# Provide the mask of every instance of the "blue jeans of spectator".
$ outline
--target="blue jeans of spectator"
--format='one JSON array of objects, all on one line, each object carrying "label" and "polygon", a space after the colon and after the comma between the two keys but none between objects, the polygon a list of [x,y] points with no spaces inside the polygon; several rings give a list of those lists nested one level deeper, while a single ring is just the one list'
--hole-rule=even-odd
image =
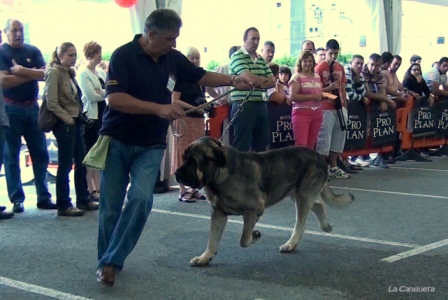
[{"label": "blue jeans of spectator", "polygon": [[0,125],[0,171],[3,164],[3,153],[5,142],[5,132],[7,128],[8,127],[4,126]]},{"label": "blue jeans of spectator", "polygon": [[87,203],[88,195],[86,176],[86,168],[82,162],[85,156],[85,148],[82,136],[82,126],[77,120],[75,125],[68,125],[59,119],[53,131],[56,138],[58,150],[58,168],[56,178],[56,203],[58,207],[58,210],[65,210],[72,206],[70,197],[69,174],[72,169],[73,161],[75,166],[74,173],[74,180],[76,196],[76,202],[79,204]]},{"label": "blue jeans of spectator", "polygon": [[46,143],[46,138],[44,132],[39,129],[37,124],[38,112],[39,109],[37,105],[33,106],[28,106],[12,105],[6,104],[5,109],[10,121],[10,127],[6,129],[5,137],[4,162],[6,179],[9,198],[12,203],[24,201],[25,197],[22,185],[21,176],[20,163],[19,158],[22,142],[21,138],[24,137],[31,157],[38,203],[48,201],[51,197],[47,184],[47,170],[49,159]]},{"label": "blue jeans of spectator", "polygon": [[[269,142],[269,119],[266,101],[249,101],[244,103],[243,110],[239,111],[234,120],[232,126],[233,135],[232,146],[240,151],[249,151],[260,152],[265,151]],[[233,101],[231,109],[231,119],[233,118],[241,101]]]},{"label": "blue jeans of spectator", "polygon": [[[115,139],[111,139],[108,150],[105,167],[101,177],[101,188],[99,210],[98,259],[100,267],[104,265],[112,265],[121,270],[126,258],[134,248],[140,237],[153,204],[153,191],[164,153],[164,146],[155,146],[149,147],[126,145]],[[123,204],[127,193],[128,202],[123,210]],[[129,191],[126,190],[130,181]]]}]

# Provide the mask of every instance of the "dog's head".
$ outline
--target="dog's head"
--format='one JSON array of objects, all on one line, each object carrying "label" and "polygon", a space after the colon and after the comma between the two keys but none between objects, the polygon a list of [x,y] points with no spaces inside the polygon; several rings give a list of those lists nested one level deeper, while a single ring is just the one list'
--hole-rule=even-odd
[{"label": "dog's head", "polygon": [[226,161],[221,142],[209,137],[202,137],[189,145],[183,155],[183,163],[175,172],[176,181],[181,184],[195,188],[201,188],[214,180],[217,174],[219,169],[226,166]]}]

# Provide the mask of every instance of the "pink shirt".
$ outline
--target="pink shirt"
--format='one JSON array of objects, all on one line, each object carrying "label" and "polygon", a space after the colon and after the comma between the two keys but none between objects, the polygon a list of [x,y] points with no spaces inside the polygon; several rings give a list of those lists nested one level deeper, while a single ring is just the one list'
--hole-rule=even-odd
[{"label": "pink shirt", "polygon": [[[300,86],[299,94],[313,94],[322,93],[322,85],[320,77],[317,73],[314,73],[314,78],[312,79],[308,77],[302,73],[294,73],[290,81],[290,82],[294,81],[301,85]],[[321,101],[317,100],[311,100],[307,101],[293,102],[293,109],[308,108],[317,109],[321,107]]]}]

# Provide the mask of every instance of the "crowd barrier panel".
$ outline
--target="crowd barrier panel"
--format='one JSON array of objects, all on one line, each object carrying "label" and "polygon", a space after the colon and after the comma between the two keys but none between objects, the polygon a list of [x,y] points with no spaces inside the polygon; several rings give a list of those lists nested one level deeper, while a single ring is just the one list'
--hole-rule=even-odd
[{"label": "crowd barrier panel", "polygon": [[396,160],[404,161],[408,160],[425,161],[430,161],[429,159],[423,158],[413,149],[421,149],[438,147],[447,145],[448,131],[448,99],[438,98],[431,107],[427,97],[421,97],[417,99],[410,97],[407,101],[405,106],[400,113],[401,122],[399,127],[399,131],[401,136],[401,149],[405,151],[402,155],[398,156]]}]

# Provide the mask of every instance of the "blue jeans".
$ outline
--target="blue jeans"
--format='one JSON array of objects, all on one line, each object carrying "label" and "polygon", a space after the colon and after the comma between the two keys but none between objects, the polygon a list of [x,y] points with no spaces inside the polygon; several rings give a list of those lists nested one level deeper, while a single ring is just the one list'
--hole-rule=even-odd
[{"label": "blue jeans", "polygon": [[[111,139],[108,150],[105,168],[101,176],[101,187],[99,213],[98,258],[100,267],[104,265],[113,265],[121,270],[125,260],[135,246],[142,232],[153,203],[153,192],[155,183],[164,153],[164,148],[160,146],[147,147],[126,145],[115,139]],[[129,182],[131,183],[127,196],[128,202],[125,209],[122,208]]]},{"label": "blue jeans", "polygon": [[87,202],[89,193],[87,188],[86,173],[86,168],[82,162],[85,156],[85,148],[82,136],[82,125],[78,122],[74,125],[66,125],[63,121],[59,120],[53,131],[57,141],[58,153],[58,168],[56,178],[56,203],[58,207],[58,210],[65,210],[72,206],[70,197],[69,174],[71,172],[73,163],[75,164],[74,176],[76,196],[76,200],[77,204],[82,204]]},{"label": "blue jeans", "polygon": [[10,127],[6,129],[4,155],[4,162],[8,193],[11,203],[23,202],[25,198],[22,185],[19,157],[22,142],[20,137],[24,136],[33,164],[32,164],[38,203],[48,201],[51,197],[47,184],[47,170],[49,159],[46,143],[46,138],[44,132],[39,129],[37,125],[38,111],[38,106],[28,106],[10,105],[6,104],[5,109],[10,121]]},{"label": "blue jeans", "polygon": [[5,134],[7,127],[5,126],[0,125],[0,171],[3,164],[3,153],[5,142]]}]

